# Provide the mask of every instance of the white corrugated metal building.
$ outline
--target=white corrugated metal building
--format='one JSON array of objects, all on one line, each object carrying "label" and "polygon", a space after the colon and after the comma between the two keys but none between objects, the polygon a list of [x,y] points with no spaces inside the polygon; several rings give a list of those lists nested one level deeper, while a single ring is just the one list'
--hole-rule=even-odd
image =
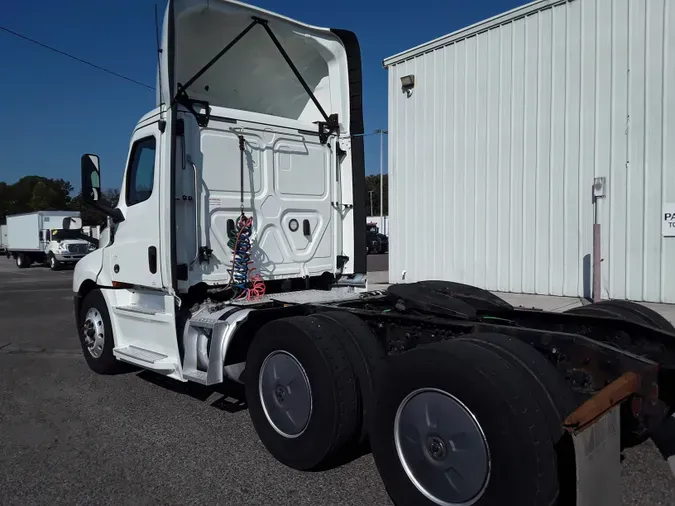
[{"label": "white corrugated metal building", "polygon": [[[665,237],[664,215],[675,201],[675,0],[541,0],[386,59],[389,77],[389,155],[391,232],[390,283],[435,278],[463,282],[498,291],[571,296],[590,296],[594,222],[593,179],[605,177],[605,198],[597,200],[598,221],[602,231],[602,297],[675,303],[675,237]],[[414,75],[414,87],[403,89],[401,77]]]}]

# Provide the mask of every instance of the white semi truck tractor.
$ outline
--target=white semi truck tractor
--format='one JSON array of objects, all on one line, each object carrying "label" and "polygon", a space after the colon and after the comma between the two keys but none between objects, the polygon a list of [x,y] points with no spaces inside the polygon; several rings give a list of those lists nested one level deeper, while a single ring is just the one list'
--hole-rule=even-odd
[{"label": "white semi truck tractor", "polygon": [[[175,0],[168,3],[163,24],[156,107],[143,116],[132,133],[119,203],[113,210],[100,202],[101,166],[96,154],[82,156],[82,187],[87,203],[109,216],[98,248],[77,263],[73,281],[76,320],[84,357],[92,371],[108,375],[129,364],[184,382],[215,385],[227,380],[244,383],[252,423],[265,447],[279,462],[301,471],[331,466],[368,440],[386,490],[396,505],[619,505],[620,450],[644,440],[671,414],[674,403],[675,329],[655,313],[632,303],[607,301],[563,314],[517,309],[487,291],[443,280],[391,286],[384,292],[367,292],[365,253],[365,209],[361,59],[357,37],[349,31],[314,27],[239,2],[220,0]],[[420,240],[394,236],[393,241]]]}]

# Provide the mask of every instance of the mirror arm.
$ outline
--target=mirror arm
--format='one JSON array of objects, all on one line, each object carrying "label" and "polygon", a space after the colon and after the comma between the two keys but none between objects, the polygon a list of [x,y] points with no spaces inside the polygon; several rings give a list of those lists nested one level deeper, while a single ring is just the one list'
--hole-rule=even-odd
[{"label": "mirror arm", "polygon": [[85,204],[90,206],[93,208],[98,210],[103,213],[107,216],[110,216],[115,224],[125,221],[124,216],[119,208],[113,208],[105,204],[89,201],[85,201]]}]

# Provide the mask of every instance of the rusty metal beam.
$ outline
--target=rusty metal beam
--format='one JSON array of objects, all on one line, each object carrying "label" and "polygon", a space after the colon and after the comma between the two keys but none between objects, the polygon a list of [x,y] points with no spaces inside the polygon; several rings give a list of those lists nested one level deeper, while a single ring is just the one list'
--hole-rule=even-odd
[{"label": "rusty metal beam", "polygon": [[641,384],[641,379],[639,375],[633,372],[626,372],[585,402],[571,414],[567,418],[563,423],[563,429],[571,433],[578,433],[589,427],[604,414],[640,390]]}]

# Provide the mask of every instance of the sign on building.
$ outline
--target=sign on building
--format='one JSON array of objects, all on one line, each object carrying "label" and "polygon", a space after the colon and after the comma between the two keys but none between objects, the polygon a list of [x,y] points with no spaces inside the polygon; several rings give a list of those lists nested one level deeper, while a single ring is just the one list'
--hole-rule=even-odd
[{"label": "sign on building", "polygon": [[662,235],[665,237],[675,237],[675,203],[665,203],[663,207],[662,222]]}]

